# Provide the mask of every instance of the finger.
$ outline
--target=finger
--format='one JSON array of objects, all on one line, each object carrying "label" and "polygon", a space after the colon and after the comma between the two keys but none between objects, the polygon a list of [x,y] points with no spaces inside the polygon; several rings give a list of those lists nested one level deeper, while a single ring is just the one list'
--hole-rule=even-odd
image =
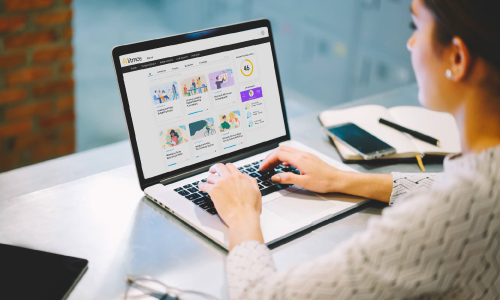
[{"label": "finger", "polygon": [[217,184],[221,178],[219,175],[215,174],[210,174],[207,178],[207,182],[211,184]]},{"label": "finger", "polygon": [[217,164],[216,164],[211,167],[210,166],[209,172],[213,174],[217,174],[222,177],[226,176],[230,174],[230,172],[224,164],[220,163],[219,163]]},{"label": "finger", "polygon": [[241,173],[236,166],[235,166],[231,163],[230,163],[226,164],[226,166],[227,168],[231,174],[239,174]]},{"label": "finger", "polygon": [[263,170],[268,170],[273,169],[277,166],[284,162],[286,162],[296,167],[299,160],[298,157],[299,153],[293,153],[285,151],[279,150],[274,153],[268,158],[262,162],[260,169]]},{"label": "finger", "polygon": [[295,184],[300,186],[303,182],[304,176],[302,175],[297,175],[293,173],[289,172],[283,172],[285,173],[281,173],[273,175],[271,179],[273,182],[285,184]]},{"label": "finger", "polygon": [[207,182],[201,182],[201,180],[198,184],[198,188],[202,191],[206,193],[210,193],[211,189],[213,188],[213,184],[211,184]]},{"label": "finger", "polygon": [[250,176],[246,173],[243,174],[248,181],[258,189],[258,184],[256,179]]},{"label": "finger", "polygon": [[298,153],[302,152],[302,151],[295,148],[283,145],[278,148],[286,152],[294,153]]},{"label": "finger", "polygon": [[[268,153],[263,161],[264,161],[279,150],[282,150],[286,152],[296,153],[301,151],[294,148],[286,146],[281,146],[273,150]],[[262,163],[261,164],[262,166]],[[259,167],[260,169],[260,166]]]}]

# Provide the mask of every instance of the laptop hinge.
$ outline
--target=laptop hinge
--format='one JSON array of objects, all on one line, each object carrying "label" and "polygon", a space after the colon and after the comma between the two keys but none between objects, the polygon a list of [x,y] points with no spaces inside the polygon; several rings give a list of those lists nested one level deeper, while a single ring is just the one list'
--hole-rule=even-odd
[{"label": "laptop hinge", "polygon": [[[161,180],[160,181],[161,184],[166,185],[198,174],[204,172],[208,171],[210,167],[215,164],[210,164],[184,173]],[[219,163],[225,163],[237,161],[246,158],[263,152],[277,147],[280,144],[276,143],[272,143],[274,144],[264,146],[257,149],[233,156],[227,159],[219,161]]]}]

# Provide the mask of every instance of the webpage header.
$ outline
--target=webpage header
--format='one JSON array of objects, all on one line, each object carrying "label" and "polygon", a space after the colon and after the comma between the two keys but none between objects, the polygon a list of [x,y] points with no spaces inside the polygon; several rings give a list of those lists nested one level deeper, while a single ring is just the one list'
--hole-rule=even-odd
[{"label": "webpage header", "polygon": [[[158,61],[165,58],[165,53],[169,53],[170,57],[180,57],[185,56],[189,53],[220,47],[238,43],[247,42],[253,40],[265,38],[269,38],[267,26],[255,29],[234,33],[214,37],[206,39],[198,40],[170,46],[163,47],[145,51],[136,52],[132,54],[123,55],[119,57],[123,72],[128,72],[145,68],[132,69],[131,66]],[[189,59],[195,57],[187,57],[183,59]]]}]

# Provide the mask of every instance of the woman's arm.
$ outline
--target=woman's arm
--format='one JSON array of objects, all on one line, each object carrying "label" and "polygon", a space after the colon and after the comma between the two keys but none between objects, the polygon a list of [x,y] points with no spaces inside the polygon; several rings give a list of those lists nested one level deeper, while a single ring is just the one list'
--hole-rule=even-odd
[{"label": "woman's arm", "polygon": [[[418,298],[425,295],[431,298],[441,298],[448,292],[453,292],[459,274],[470,274],[468,267],[483,268],[474,263],[470,263],[465,267],[464,262],[475,261],[466,255],[449,255],[449,249],[455,249],[452,253],[470,253],[455,245],[467,245],[461,242],[471,238],[472,233],[449,237],[450,223],[462,228],[460,221],[450,214],[442,212],[452,211],[457,199],[444,199],[441,193],[412,194],[409,201],[384,211],[382,217],[369,221],[367,230],[354,236],[348,241],[337,247],[334,251],[309,262],[298,265],[283,272],[276,272],[270,251],[265,245],[252,241],[244,242],[233,249],[229,254],[226,265],[229,294],[229,299],[385,299]],[[467,221],[463,226],[474,226],[474,221]],[[475,245],[470,245],[471,255]],[[477,260],[482,253],[475,253]]]},{"label": "woman's arm", "polygon": [[289,164],[297,167],[302,174],[298,175],[291,173],[281,173],[273,176],[272,180],[276,182],[287,184],[295,184],[308,190],[320,193],[336,192],[363,197],[393,204],[407,194],[412,191],[423,189],[428,190],[432,185],[439,174],[437,173],[406,173],[376,174],[360,173],[340,170],[324,162],[315,155],[285,146],[281,146],[270,153],[260,166],[261,170],[272,169],[282,163]]},{"label": "woman's arm", "polygon": [[281,146],[270,153],[262,163],[260,167],[261,170],[273,169],[279,164],[284,163],[292,165],[298,169],[301,173],[300,175],[289,173],[281,173],[277,174],[272,177],[273,181],[285,184],[295,184],[303,188],[314,192],[323,193],[329,193],[333,192],[349,194],[377,200],[385,202],[389,202],[391,196],[393,184],[392,174],[366,174],[340,170],[334,167],[329,165],[314,155],[309,153],[285,146]]}]

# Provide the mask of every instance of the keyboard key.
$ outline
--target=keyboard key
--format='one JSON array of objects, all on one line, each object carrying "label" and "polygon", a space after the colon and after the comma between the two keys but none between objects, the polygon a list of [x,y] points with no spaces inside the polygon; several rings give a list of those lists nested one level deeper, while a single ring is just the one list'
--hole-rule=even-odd
[{"label": "keyboard key", "polygon": [[213,202],[209,201],[211,202],[206,202],[199,205],[199,207],[203,208],[205,210],[211,208],[215,207],[214,206]]},{"label": "keyboard key", "polygon": [[248,175],[254,178],[256,178],[260,176],[256,173],[251,173]]},{"label": "keyboard key", "polygon": [[240,170],[240,171],[244,169],[244,167],[239,167],[238,170]]},{"label": "keyboard key", "polygon": [[218,214],[215,208],[210,208],[206,210],[207,212],[213,215],[214,215]]},{"label": "keyboard key", "polygon": [[205,182],[203,183],[207,182],[207,179],[202,179],[201,182]]},{"label": "keyboard key", "polygon": [[278,165],[275,169],[281,169],[284,167],[282,165]]},{"label": "keyboard key", "polygon": [[279,188],[278,188],[274,185],[275,186],[271,186],[262,190],[261,191],[262,196],[265,196],[279,190]]},{"label": "keyboard key", "polygon": [[201,197],[199,194],[195,193],[193,194],[192,194],[185,196],[187,199],[192,201],[193,200],[197,199]]},{"label": "keyboard key", "polygon": [[201,191],[198,193],[203,196],[208,196],[208,193]]},{"label": "keyboard key", "polygon": [[258,185],[260,190],[264,189],[265,188],[267,187],[262,184],[260,184]]},{"label": "keyboard key", "polygon": [[193,201],[192,202],[197,205],[199,205],[208,201],[210,201],[210,200],[204,197],[203,197],[196,199]]},{"label": "keyboard key", "polygon": [[247,168],[246,171],[249,172],[253,172],[258,171],[253,168]]},{"label": "keyboard key", "polygon": [[275,184],[275,186],[281,190],[282,189],[288,188],[290,185],[284,184]]},{"label": "keyboard key", "polygon": [[189,194],[189,192],[185,190],[181,190],[177,192],[179,193],[178,194],[182,195],[180,196],[185,196]]},{"label": "keyboard key", "polygon": [[199,181],[196,181],[191,184],[196,187],[197,186],[198,186]]},{"label": "keyboard key", "polygon": [[187,189],[188,188],[192,187],[192,185],[191,184],[187,184],[187,185],[182,186]]},{"label": "keyboard key", "polygon": [[296,169],[297,170],[294,170],[291,172],[297,175],[300,175],[300,171]]},{"label": "keyboard key", "polygon": [[274,185],[273,184],[272,182],[265,180],[267,181],[263,181],[262,184],[269,187],[270,186]]},{"label": "keyboard key", "polygon": [[271,176],[267,175],[263,175],[257,178],[261,179],[259,180],[265,181],[271,178]]},{"label": "keyboard key", "polygon": [[177,192],[181,191],[182,189],[182,187],[177,187],[179,188],[175,188],[174,191]]},{"label": "keyboard key", "polygon": [[252,165],[248,164],[243,166],[246,168],[252,167],[250,166]]},{"label": "keyboard key", "polygon": [[194,187],[190,187],[192,188],[188,188],[187,190],[192,193],[194,193],[198,192],[198,189]]},{"label": "keyboard key", "polygon": [[254,165],[258,165],[261,163],[258,161],[251,163]]},{"label": "keyboard key", "polygon": [[291,172],[294,170],[288,167],[285,167],[281,169],[283,172]]}]

